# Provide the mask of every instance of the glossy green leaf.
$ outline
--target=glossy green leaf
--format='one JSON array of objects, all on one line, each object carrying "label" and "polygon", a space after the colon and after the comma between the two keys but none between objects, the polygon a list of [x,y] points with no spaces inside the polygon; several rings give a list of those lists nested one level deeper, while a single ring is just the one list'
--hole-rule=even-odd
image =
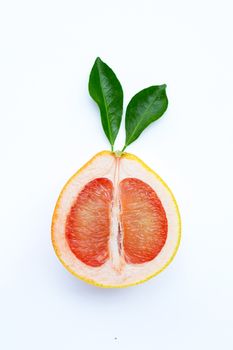
[{"label": "glossy green leaf", "polygon": [[128,105],[126,112],[125,129],[126,127],[126,138],[125,145],[123,150],[130,144],[137,139],[146,127],[150,124],[158,119],[163,115],[167,108],[168,104],[168,100],[166,94],[166,85],[161,85],[159,86],[152,86],[145,89],[136,94],[131,100]]},{"label": "glossy green leaf", "polygon": [[89,81],[89,92],[91,96],[98,105],[100,110],[102,125],[105,133],[111,145],[112,149],[117,135],[120,127],[122,117],[123,105],[123,91],[120,83],[115,74],[110,67],[106,64],[98,57],[95,62],[91,71]]}]

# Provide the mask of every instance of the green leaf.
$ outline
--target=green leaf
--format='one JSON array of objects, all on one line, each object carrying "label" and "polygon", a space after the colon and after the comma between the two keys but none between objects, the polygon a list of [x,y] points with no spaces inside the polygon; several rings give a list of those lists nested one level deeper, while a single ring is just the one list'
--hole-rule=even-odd
[{"label": "green leaf", "polygon": [[89,79],[89,92],[91,96],[98,105],[100,110],[102,125],[105,133],[111,145],[113,151],[113,146],[120,127],[122,117],[123,107],[123,91],[120,83],[115,74],[110,67],[106,64],[98,57],[95,62],[91,71]]},{"label": "green leaf", "polygon": [[158,119],[163,115],[167,108],[168,104],[168,100],[166,94],[166,85],[161,85],[159,86],[152,86],[145,89],[136,94],[131,100],[128,105],[126,112],[125,129],[126,127],[126,138],[125,145],[123,150],[130,144],[137,139],[146,127],[150,124]]}]

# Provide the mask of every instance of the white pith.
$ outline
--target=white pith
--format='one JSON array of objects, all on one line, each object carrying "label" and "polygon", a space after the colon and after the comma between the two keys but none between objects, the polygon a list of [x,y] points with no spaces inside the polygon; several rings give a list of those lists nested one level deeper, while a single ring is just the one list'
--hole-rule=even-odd
[{"label": "white pith", "polygon": [[[53,223],[53,240],[56,251],[59,257],[65,264],[70,271],[84,279],[92,281],[100,285],[113,286],[121,286],[133,284],[144,280],[160,271],[169,262],[173,255],[179,242],[180,230],[180,223],[176,205],[172,194],[159,178],[140,163],[132,157],[117,157],[111,153],[106,152],[96,156],[85,168],[85,171],[80,171],[68,182],[57,206],[55,211]],[[119,255],[118,242],[119,205],[118,190],[118,183],[128,177],[138,178],[152,187],[160,199],[166,213],[168,224],[168,233],[166,243],[156,258],[149,262],[141,264],[126,264],[122,255]],[[83,263],[72,253],[66,240],[65,234],[66,218],[70,211],[72,205],[81,189],[90,181],[99,177],[105,177],[111,180],[114,185],[112,216],[110,236],[109,244],[110,258],[105,264],[99,267],[91,267]]]}]

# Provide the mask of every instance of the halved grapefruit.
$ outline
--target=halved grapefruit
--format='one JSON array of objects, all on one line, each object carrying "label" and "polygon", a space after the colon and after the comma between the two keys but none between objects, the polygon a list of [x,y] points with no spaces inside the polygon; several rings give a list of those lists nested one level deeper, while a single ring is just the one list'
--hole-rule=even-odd
[{"label": "halved grapefruit", "polygon": [[96,155],[85,165],[67,182],[60,195],[56,205],[52,221],[52,241],[56,254],[64,266],[73,274],[79,278],[94,285],[104,287],[124,287],[141,283],[158,274],[171,262],[177,251],[180,240],[181,225],[179,211],[174,197],[169,188],[159,176],[137,157],[131,154],[103,151]]}]

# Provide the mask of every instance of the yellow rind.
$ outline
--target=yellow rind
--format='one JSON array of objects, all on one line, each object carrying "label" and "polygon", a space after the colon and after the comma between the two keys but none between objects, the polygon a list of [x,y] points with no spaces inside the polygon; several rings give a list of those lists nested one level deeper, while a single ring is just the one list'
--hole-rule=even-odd
[{"label": "yellow rind", "polygon": [[125,285],[105,285],[79,275],[75,272],[64,262],[59,254],[54,237],[54,225],[56,218],[57,214],[57,210],[59,206],[62,196],[70,182],[89,165],[98,157],[104,155],[113,155],[115,152],[107,151],[101,151],[93,157],[85,164],[67,181],[62,190],[57,201],[53,214],[52,220],[51,231],[51,238],[53,247],[56,254],[58,258],[64,267],[73,275],[77,278],[88,283],[97,287],[106,288],[124,288],[137,285],[145,282],[154,277],[166,269],[168,265],[172,262],[178,250],[180,244],[181,238],[181,218],[177,202],[171,190],[161,177],[138,157],[132,154],[124,152],[121,156],[125,158],[134,160],[140,163],[144,168],[155,176],[163,185],[167,189],[171,196],[175,205],[179,225],[178,230],[178,239],[177,244],[169,260],[165,263],[163,267],[155,273],[149,276],[144,279],[137,282]]}]

